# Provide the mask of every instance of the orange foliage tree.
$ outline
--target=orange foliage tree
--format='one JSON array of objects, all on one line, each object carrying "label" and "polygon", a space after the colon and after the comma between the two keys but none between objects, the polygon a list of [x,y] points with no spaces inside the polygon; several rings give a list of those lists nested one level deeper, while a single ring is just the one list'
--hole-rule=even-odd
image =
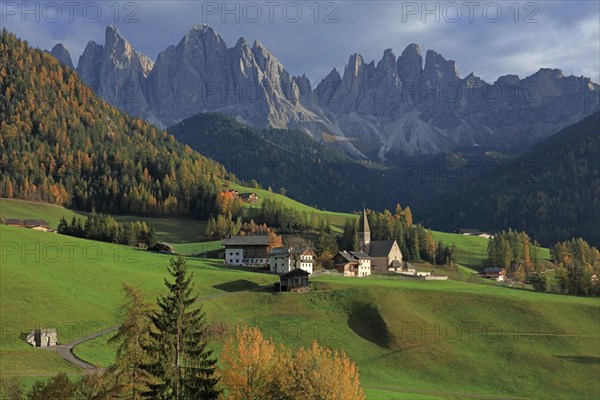
[{"label": "orange foliage tree", "polygon": [[230,338],[226,341],[220,358],[223,368],[221,375],[221,381],[228,390],[228,399],[235,400],[267,400],[273,397],[274,382],[277,371],[277,353],[275,345],[269,340],[264,338],[261,331],[257,327],[252,328],[245,326],[241,327],[237,326],[235,337]]},{"label": "orange foliage tree", "polygon": [[281,345],[277,347],[271,340],[264,338],[259,328],[250,328],[245,326],[236,328],[235,336],[227,339],[220,358],[222,363],[221,382],[224,386],[228,399],[239,400],[281,399],[292,400],[345,400],[349,399],[360,400],[365,399],[365,394],[360,384],[358,368],[343,351],[329,349],[321,346],[315,340],[310,348],[299,348],[295,354]]}]

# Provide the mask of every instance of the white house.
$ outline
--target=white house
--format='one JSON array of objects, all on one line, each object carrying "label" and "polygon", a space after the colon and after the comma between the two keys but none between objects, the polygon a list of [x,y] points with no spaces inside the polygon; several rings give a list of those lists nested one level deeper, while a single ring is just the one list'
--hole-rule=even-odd
[{"label": "white house", "polygon": [[35,347],[41,347],[56,346],[58,343],[57,334],[57,330],[54,328],[49,328],[45,329],[37,329],[29,333],[25,338],[26,342]]},{"label": "white house", "polygon": [[273,233],[268,235],[252,236],[236,236],[223,239],[223,244],[225,248],[225,264],[231,266],[267,265],[269,261],[269,252],[274,248],[281,246],[281,238]]},{"label": "white house", "polygon": [[364,252],[355,252],[341,251],[333,259],[335,268],[346,276],[359,277],[363,277],[371,275],[371,262],[372,258]]},{"label": "white house", "polygon": [[[272,249],[269,255],[269,260],[270,272],[278,274],[284,274],[296,268],[302,269],[310,274],[313,272],[314,252],[308,248],[296,253],[289,248],[282,247]],[[297,257],[296,261],[294,263],[294,257]]]}]

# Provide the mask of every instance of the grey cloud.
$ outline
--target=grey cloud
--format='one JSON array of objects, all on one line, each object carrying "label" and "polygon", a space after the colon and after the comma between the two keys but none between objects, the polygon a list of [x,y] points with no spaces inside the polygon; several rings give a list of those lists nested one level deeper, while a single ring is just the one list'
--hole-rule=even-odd
[{"label": "grey cloud", "polygon": [[[418,15],[403,19],[405,8],[411,2],[366,1],[320,2],[319,23],[314,23],[314,2],[299,2],[304,16],[296,23],[287,22],[281,12],[275,12],[274,22],[269,22],[264,6],[262,19],[254,24],[241,17],[239,23],[234,22],[231,14],[224,15],[228,20],[223,24],[221,14],[213,15],[202,14],[210,2],[172,1],[138,1],[136,10],[123,8],[130,2],[122,2],[117,21],[120,30],[136,48],[154,59],[159,52],[168,46],[177,43],[192,26],[204,22],[213,26],[232,47],[241,35],[251,41],[257,38],[274,53],[292,74],[299,75],[305,73],[314,84],[334,67],[342,70],[351,53],[361,53],[367,61],[381,59],[384,50],[392,47],[397,56],[410,43],[419,43],[423,50],[434,49],[446,58],[455,60],[462,77],[472,72],[490,82],[502,75],[517,74],[523,77],[535,72],[541,67],[562,68],[566,74],[590,76],[597,83],[600,79],[600,39],[598,35],[599,3],[588,1],[536,1],[538,23],[528,24],[521,21],[532,9],[525,9],[527,2],[520,2],[519,23],[514,23],[514,11],[509,8],[514,2],[498,2],[504,14],[498,23],[486,22],[480,13],[475,15],[475,21],[471,24],[464,13],[459,23],[449,23],[441,19],[438,24],[428,15],[428,22],[422,23]],[[77,15],[73,23],[64,19],[56,23],[32,22],[21,23],[20,19],[5,15],[7,28],[37,47],[49,49],[57,42],[63,42],[69,49],[75,64],[89,39],[103,44],[105,25],[114,23],[115,14],[109,7],[113,2],[102,3],[103,18],[95,24]],[[337,23],[324,23],[323,19],[334,10]],[[133,11],[139,22],[127,23],[125,16]],[[278,9],[283,9],[287,2],[281,2]],[[492,2],[481,1],[482,6]],[[423,2],[413,2],[419,7]],[[439,2],[441,7],[449,3]],[[81,2],[82,7],[90,1]],[[214,2],[218,7],[223,2]]]}]

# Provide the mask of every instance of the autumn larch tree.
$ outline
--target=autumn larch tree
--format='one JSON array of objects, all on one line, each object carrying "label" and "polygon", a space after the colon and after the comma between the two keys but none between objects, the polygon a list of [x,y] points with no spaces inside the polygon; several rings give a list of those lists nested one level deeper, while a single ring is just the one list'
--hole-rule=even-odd
[{"label": "autumn larch tree", "polygon": [[228,338],[225,343],[220,358],[222,366],[221,379],[222,384],[228,389],[227,400],[269,400],[276,397],[275,386],[277,375],[281,372],[279,358],[274,343],[263,337],[262,333],[257,327],[237,326],[235,335]]},{"label": "autumn larch tree", "polygon": [[123,289],[126,296],[126,301],[122,307],[124,318],[115,335],[110,339],[108,343],[119,343],[116,356],[116,362],[108,370],[108,376],[113,378],[111,394],[115,399],[127,399],[136,400],[141,398],[140,393],[147,389],[147,384],[149,380],[149,375],[141,366],[148,361],[148,357],[142,345],[148,342],[149,338],[148,333],[150,322],[148,317],[150,309],[149,304],[145,303],[139,290],[130,285],[125,284]]}]

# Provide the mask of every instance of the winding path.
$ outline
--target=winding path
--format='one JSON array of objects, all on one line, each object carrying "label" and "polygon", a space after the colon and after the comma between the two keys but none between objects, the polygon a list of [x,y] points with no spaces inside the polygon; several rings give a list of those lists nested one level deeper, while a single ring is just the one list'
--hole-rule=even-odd
[{"label": "winding path", "polygon": [[68,362],[84,370],[85,372],[94,371],[100,368],[85,361],[75,356],[72,350],[77,345],[115,331],[118,329],[118,326],[114,326],[76,340],[64,345],[59,345],[45,348],[48,349],[53,350],[61,357]]},{"label": "winding path", "polygon": [[[43,348],[45,349],[54,351],[63,359],[73,365],[80,368],[85,372],[91,372],[104,369],[89,363],[76,356],[73,352],[74,347],[85,342],[115,331],[120,327],[118,325],[113,327],[102,330],[71,342],[63,345],[59,345]],[[250,289],[230,292],[220,293],[213,295],[197,298],[196,302],[199,302],[225,296],[233,295],[246,292],[258,291],[272,288],[272,284],[265,286],[260,286]]]}]

